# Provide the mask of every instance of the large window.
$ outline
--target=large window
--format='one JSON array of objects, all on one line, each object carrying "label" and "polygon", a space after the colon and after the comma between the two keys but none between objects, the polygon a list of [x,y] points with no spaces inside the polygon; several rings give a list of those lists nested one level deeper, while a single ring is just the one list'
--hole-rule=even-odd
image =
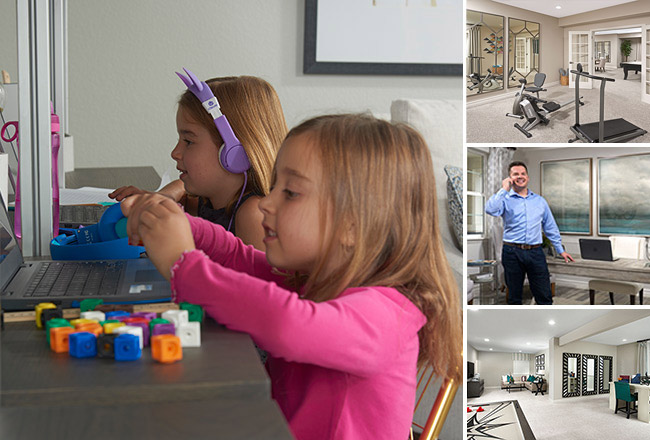
[{"label": "large window", "polygon": [[484,203],[485,205],[484,187],[485,171],[485,156],[476,151],[468,150],[467,155],[467,203],[468,207],[467,212],[467,232],[468,236],[482,236],[484,233],[485,225]]},{"label": "large window", "polygon": [[594,53],[597,60],[602,57],[605,57],[607,62],[611,62],[610,56],[611,52],[611,41],[595,41],[595,49]]}]

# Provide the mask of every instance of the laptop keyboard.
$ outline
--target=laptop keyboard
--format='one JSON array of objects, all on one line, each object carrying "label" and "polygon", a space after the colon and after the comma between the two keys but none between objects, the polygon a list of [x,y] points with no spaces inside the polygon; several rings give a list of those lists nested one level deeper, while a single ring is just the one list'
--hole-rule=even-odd
[{"label": "laptop keyboard", "polygon": [[116,295],[119,281],[125,262],[121,261],[91,262],[55,262],[43,263],[28,286],[25,296],[30,297],[99,296],[107,296]]}]

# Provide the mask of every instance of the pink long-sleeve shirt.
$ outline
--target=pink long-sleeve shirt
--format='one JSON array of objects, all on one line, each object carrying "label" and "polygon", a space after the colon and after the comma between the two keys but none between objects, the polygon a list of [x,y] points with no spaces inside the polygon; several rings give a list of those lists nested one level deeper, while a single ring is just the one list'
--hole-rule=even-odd
[{"label": "pink long-sleeve shirt", "polygon": [[300,440],[323,439],[407,439],[413,414],[416,384],[416,366],[419,346],[417,333],[427,320],[415,305],[395,289],[384,287],[363,287],[346,289],[335,299],[318,303],[301,298],[298,293],[287,288],[284,277],[273,272],[264,253],[244,244],[220,226],[188,215],[198,251],[186,252],[173,266],[171,284],[175,299],[201,305],[210,316],[230,329],[249,333],[258,346],[269,353],[267,367],[272,383],[272,396],[280,406],[295,437]]}]

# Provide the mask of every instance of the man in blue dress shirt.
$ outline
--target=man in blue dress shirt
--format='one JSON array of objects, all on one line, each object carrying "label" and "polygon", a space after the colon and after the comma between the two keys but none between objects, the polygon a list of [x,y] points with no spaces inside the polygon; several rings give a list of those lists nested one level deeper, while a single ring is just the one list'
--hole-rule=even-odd
[{"label": "man in blue dress shirt", "polygon": [[548,205],[543,197],[534,193],[527,188],[529,181],[526,165],[522,162],[513,162],[508,166],[509,177],[503,180],[501,189],[487,200],[485,210],[488,215],[504,217],[504,229],[502,259],[506,285],[509,291],[508,304],[522,304],[523,278],[528,277],[530,287],[537,304],[546,305],[552,304],[550,278],[545,255],[542,248],[542,229],[558,253],[567,263],[574,260],[563,248],[559,230]]}]

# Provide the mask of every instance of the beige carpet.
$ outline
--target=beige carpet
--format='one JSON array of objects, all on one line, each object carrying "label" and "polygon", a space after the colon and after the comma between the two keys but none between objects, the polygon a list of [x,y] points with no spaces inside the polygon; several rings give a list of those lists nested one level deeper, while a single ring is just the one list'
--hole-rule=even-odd
[{"label": "beige carpet", "polygon": [[537,440],[582,440],[607,439],[644,440],[650,438],[650,424],[638,420],[635,413],[628,421],[625,414],[615,414],[609,408],[609,394],[603,394],[592,396],[565,398],[555,401],[551,401],[547,394],[535,396],[532,392],[526,390],[509,392],[494,388],[487,388],[480,398],[467,398],[468,404],[509,400],[517,400],[521,406],[527,420]]},{"label": "beige carpet", "polygon": [[[467,109],[467,143],[565,143],[575,137],[569,128],[575,123],[574,105],[571,104],[551,114],[549,124],[537,126],[531,130],[532,138],[527,138],[512,125],[516,123],[523,124],[522,120],[506,117],[506,113],[511,112],[516,89],[509,89],[508,96],[502,99],[473,107]],[[627,80],[622,79],[624,75],[622,68],[605,72],[597,72],[599,76],[613,77],[616,82],[607,82],[605,93],[605,119],[623,118],[640,127],[650,131],[650,105],[641,102],[641,75],[629,71]],[[580,107],[580,123],[598,122],[599,118],[599,93],[600,81],[594,81],[594,89],[580,91],[585,105]],[[550,86],[547,92],[540,92],[540,98],[561,103],[573,99],[575,91],[567,86]],[[627,142],[635,143],[650,142],[650,133]]]}]

